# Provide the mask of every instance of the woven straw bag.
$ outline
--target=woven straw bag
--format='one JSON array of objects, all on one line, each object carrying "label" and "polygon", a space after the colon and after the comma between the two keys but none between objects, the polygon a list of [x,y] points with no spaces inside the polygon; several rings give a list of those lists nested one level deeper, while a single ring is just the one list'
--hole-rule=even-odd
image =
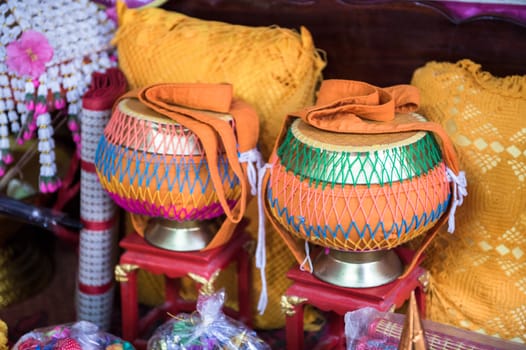
[{"label": "woven straw bag", "polygon": [[8,343],[8,330],[7,326],[4,321],[0,320],[0,350],[6,350],[9,348]]},{"label": "woven straw bag", "polygon": [[[135,88],[157,83],[171,82],[231,83],[234,88],[234,96],[251,104],[257,111],[260,121],[260,133],[259,146],[265,159],[267,159],[283,118],[288,113],[313,103],[316,86],[321,80],[321,74],[325,61],[316,48],[307,29],[301,28],[300,33],[279,27],[250,27],[197,19],[179,13],[153,8],[138,10],[127,9],[123,4],[118,4],[119,27],[114,40],[118,50],[120,67],[125,74],[131,87]],[[290,283],[285,276],[286,271],[294,264],[294,260],[277,234],[269,227],[269,236],[267,240],[267,253],[269,257],[266,270],[269,287],[269,306],[264,315],[255,317],[255,327],[260,328],[277,328],[285,323],[279,305],[280,298]],[[255,236],[257,232],[257,205],[254,199],[248,205],[246,215],[249,219],[248,231]],[[157,288],[163,284],[150,275],[151,285],[143,299],[154,303],[162,293]],[[254,277],[253,294],[256,298],[261,288],[260,278]],[[232,278],[222,274],[218,282]],[[259,276],[258,270],[254,269],[253,276]]]},{"label": "woven straw bag", "polygon": [[463,60],[456,63],[429,63],[415,72],[411,82],[421,90],[421,112],[433,120],[442,124],[452,139],[457,149],[461,166],[470,180],[468,186],[468,195],[462,208],[458,211],[456,232],[453,236],[440,235],[431,246],[426,261],[432,277],[428,307],[429,317],[434,321],[451,324],[505,338],[526,341],[526,251],[526,122],[526,76],[494,77],[472,61]]}]

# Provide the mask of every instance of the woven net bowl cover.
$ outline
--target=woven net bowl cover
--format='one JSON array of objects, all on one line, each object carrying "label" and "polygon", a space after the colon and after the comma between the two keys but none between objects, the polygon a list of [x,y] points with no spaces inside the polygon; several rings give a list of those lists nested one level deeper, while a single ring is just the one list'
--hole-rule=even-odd
[{"label": "woven net bowl cover", "polygon": [[392,248],[417,236],[429,229],[446,211],[450,193],[445,166],[440,153],[440,149],[432,136],[425,132],[409,132],[394,134],[364,135],[358,134],[344,134],[322,131],[296,119],[292,124],[277,152],[279,161],[271,171],[268,194],[269,206],[274,218],[292,235],[329,248],[359,251]]},{"label": "woven net bowl cover", "polygon": [[[196,135],[169,119],[149,109],[133,98],[120,101],[104,131],[95,155],[95,164],[102,186],[119,206],[132,213],[165,218],[178,221],[211,219],[222,215],[223,211],[211,180],[208,165],[204,155],[204,151]],[[224,154],[220,152],[218,166],[227,201],[233,208],[239,196],[239,181],[230,168]]]}]

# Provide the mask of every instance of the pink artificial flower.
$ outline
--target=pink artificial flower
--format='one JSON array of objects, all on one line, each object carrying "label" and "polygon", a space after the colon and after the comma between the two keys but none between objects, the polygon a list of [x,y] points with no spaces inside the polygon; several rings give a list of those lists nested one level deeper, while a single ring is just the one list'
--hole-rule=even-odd
[{"label": "pink artificial flower", "polygon": [[33,78],[38,78],[45,70],[45,65],[53,58],[53,49],[49,43],[45,35],[36,31],[29,30],[24,32],[18,40],[10,43],[7,47],[6,56],[6,63],[8,68],[19,75],[27,75]]}]

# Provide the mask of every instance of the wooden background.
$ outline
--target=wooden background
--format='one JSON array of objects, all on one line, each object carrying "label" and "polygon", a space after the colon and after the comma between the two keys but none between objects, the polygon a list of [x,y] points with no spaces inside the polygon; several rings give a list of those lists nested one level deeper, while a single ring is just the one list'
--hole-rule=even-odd
[{"label": "wooden background", "polygon": [[276,24],[283,27],[299,29],[302,25],[307,27],[313,35],[316,46],[327,53],[328,64],[323,77],[361,80],[381,86],[410,82],[413,70],[432,60],[454,62],[460,59],[468,58],[482,65],[483,69],[495,75],[526,74],[526,25],[505,17],[486,15],[465,19],[457,18],[439,2],[433,1],[342,0],[171,0],[163,7],[196,17],[238,24],[264,26]]}]

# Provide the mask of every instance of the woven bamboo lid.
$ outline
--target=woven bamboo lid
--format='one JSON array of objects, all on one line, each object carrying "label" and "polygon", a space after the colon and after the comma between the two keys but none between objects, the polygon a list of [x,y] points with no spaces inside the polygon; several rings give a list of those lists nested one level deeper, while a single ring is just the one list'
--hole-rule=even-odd
[{"label": "woven bamboo lid", "polygon": [[[416,131],[392,133],[380,134],[363,134],[341,133],[332,132],[318,129],[304,122],[300,119],[296,119],[291,126],[292,131],[295,137],[308,145],[327,150],[339,152],[370,152],[408,145],[416,142],[425,136],[427,132],[420,132]],[[396,119],[398,123],[409,123],[421,121],[425,121],[425,118],[416,114],[398,114]],[[375,123],[373,120],[368,122]]]}]

